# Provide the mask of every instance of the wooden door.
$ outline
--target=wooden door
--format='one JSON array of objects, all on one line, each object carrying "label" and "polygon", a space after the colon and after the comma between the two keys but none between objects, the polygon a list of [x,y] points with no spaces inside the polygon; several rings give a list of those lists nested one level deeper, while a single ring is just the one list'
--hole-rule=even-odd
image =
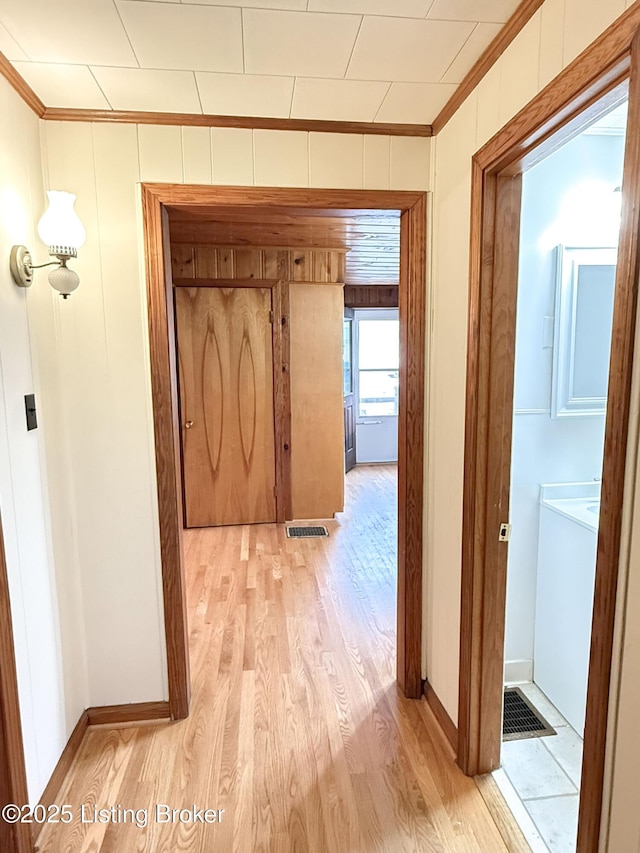
[{"label": "wooden door", "polygon": [[185,526],[193,527],[270,522],[276,521],[273,362],[271,289],[258,287],[234,288],[201,287],[191,288],[176,288],[176,316],[182,433],[183,478]]},{"label": "wooden door", "polygon": [[354,309],[345,308],[343,323],[343,367],[344,389],[344,426],[345,448],[345,473],[350,470],[356,465],[356,422],[353,365],[353,335]]},{"label": "wooden door", "polygon": [[292,407],[291,416],[291,491],[293,519],[327,519],[344,509],[344,441],[342,341],[343,287],[338,284],[313,284],[294,282],[290,288],[290,382]]}]

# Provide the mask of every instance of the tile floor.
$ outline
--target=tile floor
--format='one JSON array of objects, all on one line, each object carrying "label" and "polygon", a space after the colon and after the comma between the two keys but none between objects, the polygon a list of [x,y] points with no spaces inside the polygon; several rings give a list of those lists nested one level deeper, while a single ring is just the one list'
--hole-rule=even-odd
[{"label": "tile floor", "polygon": [[541,839],[551,853],[575,853],[582,754],[582,740],[535,684],[519,684],[520,688],[557,732],[555,736],[509,741],[502,744],[502,769],[533,822]]}]

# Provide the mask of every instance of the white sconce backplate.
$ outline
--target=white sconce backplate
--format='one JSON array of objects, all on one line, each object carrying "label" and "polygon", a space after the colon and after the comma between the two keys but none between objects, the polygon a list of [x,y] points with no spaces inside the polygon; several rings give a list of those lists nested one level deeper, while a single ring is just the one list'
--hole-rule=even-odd
[{"label": "white sconce backplate", "polygon": [[10,270],[15,283],[20,287],[25,288],[31,286],[33,279],[33,268],[31,256],[27,248],[22,245],[17,245],[12,247],[10,258]]}]

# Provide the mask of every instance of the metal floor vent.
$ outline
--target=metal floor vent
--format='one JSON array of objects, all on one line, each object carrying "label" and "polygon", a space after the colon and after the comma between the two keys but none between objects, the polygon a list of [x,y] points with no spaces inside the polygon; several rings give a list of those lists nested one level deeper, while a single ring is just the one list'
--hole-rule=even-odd
[{"label": "metal floor vent", "polygon": [[555,735],[555,731],[534,707],[530,701],[523,693],[520,688],[512,687],[504,689],[503,741],[507,741],[544,736]]},{"label": "metal floor vent", "polygon": [[324,537],[329,536],[328,529],[324,526],[290,526],[286,528],[287,538],[303,538]]}]

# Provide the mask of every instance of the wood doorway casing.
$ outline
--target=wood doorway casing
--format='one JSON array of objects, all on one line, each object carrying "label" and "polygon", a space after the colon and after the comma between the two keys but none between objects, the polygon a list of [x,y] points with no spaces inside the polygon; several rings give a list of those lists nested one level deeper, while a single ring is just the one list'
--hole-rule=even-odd
[{"label": "wood doorway casing", "polygon": [[146,266],[152,392],[170,708],[173,719],[183,719],[189,714],[190,688],[184,568],[182,556],[182,502],[180,484],[180,429],[178,413],[174,319],[167,205],[245,206],[263,209],[266,217],[270,207],[284,207],[335,210],[397,210],[401,211],[399,296],[401,365],[400,374],[398,488],[398,535],[397,674],[400,687],[408,698],[421,697],[421,664],[425,346],[426,304],[426,192],[218,187],[164,184],[141,184]]},{"label": "wood doorway casing", "polygon": [[[28,795],[19,702],[12,621],[3,534],[0,521],[0,808],[11,803],[23,806],[29,802]],[[31,828],[28,824],[20,822],[12,824],[0,819],[0,849],[9,853],[29,853],[33,848]]]},{"label": "wood doorway casing", "polygon": [[515,311],[518,275],[522,173],[558,148],[620,99],[629,85],[629,111],[623,185],[623,210],[617,269],[594,604],[577,853],[594,853],[598,850],[603,794],[606,737],[620,542],[640,250],[640,41],[636,34],[640,25],[640,4],[635,4],[473,157],[471,245],[464,486],[458,763],[469,776],[496,770],[500,763],[507,549],[498,539],[499,524],[508,519],[515,345]]}]

